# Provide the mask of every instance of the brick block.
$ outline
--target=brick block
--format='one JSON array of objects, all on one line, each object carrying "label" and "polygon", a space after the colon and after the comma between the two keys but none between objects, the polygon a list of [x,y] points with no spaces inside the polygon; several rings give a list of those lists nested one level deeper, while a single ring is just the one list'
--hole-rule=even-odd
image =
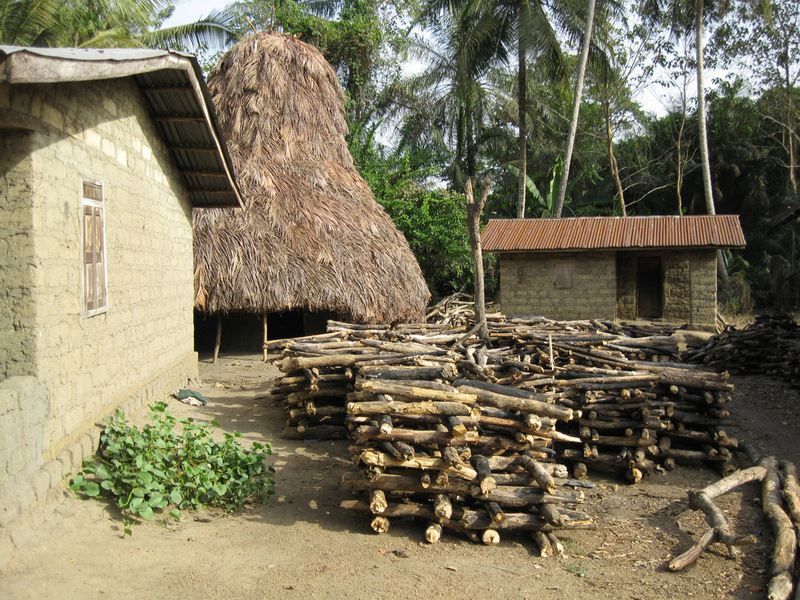
[{"label": "brick block", "polygon": [[7,495],[0,499],[0,528],[8,528],[11,523],[19,517],[19,510],[11,495],[10,496],[11,490],[9,490]]},{"label": "brick block", "polygon": [[42,469],[38,469],[28,477],[28,482],[33,490],[36,499],[40,501],[44,501],[51,487],[51,482],[49,474]]}]

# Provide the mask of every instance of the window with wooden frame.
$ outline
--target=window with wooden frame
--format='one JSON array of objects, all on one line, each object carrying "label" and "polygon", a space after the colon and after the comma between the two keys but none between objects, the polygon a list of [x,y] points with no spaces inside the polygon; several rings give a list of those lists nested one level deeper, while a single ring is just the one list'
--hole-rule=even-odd
[{"label": "window with wooden frame", "polygon": [[553,277],[553,287],[556,289],[572,289],[574,285],[574,260],[570,259],[554,260]]},{"label": "window with wooden frame", "polygon": [[85,316],[91,316],[107,311],[106,258],[105,254],[104,201],[103,187],[101,183],[83,180],[82,185],[83,250],[83,304]]}]

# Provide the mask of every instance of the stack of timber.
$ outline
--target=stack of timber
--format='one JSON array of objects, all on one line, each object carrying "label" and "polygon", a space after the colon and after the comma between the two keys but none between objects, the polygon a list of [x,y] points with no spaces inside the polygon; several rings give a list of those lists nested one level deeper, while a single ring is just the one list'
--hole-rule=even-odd
[{"label": "stack of timber", "polygon": [[800,328],[791,315],[781,314],[756,315],[754,322],[740,329],[729,326],[723,331],[711,337],[705,346],[695,351],[687,353],[686,360],[693,363],[702,364],[718,371],[727,371],[732,374],[760,374],[778,376],[797,386],[800,385]]},{"label": "stack of timber", "polygon": [[373,515],[372,527],[385,532],[392,517],[416,517],[427,523],[426,540],[435,541],[445,526],[488,544],[496,543],[502,530],[529,530],[544,554],[558,550],[557,529],[593,527],[591,518],[579,509],[583,496],[568,488],[580,486],[589,469],[617,473],[636,483],[646,474],[674,467],[677,460],[703,460],[728,473],[736,440],[725,435],[726,405],[734,388],[723,375],[678,362],[677,341],[658,330],[625,331],[619,324],[594,320],[557,322],[539,317],[507,319],[497,313],[489,319],[490,341],[476,338],[470,322],[460,325],[441,323],[388,326],[360,326],[330,321],[327,335],[284,342],[276,364],[283,373],[273,392],[285,405],[288,417],[284,436],[303,439],[352,438],[351,453],[360,470],[344,477],[344,484],[363,493],[364,499],[345,503],[346,508]]}]

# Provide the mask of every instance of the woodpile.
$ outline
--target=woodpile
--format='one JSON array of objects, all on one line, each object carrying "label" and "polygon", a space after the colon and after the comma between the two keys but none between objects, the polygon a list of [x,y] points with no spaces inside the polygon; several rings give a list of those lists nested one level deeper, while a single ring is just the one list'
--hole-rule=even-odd
[{"label": "woodpile", "polygon": [[[761,487],[761,502],[766,520],[772,530],[774,541],[769,570],[769,582],[766,596],[770,600],[788,600],[792,597],[794,573],[796,569],[796,554],[800,531],[800,489],[795,465],[787,461],[778,462],[774,457],[759,457],[752,447],[743,443],[743,449],[755,466],[734,473],[699,491],[690,492],[690,505],[693,509],[702,511],[710,528],[692,547],[669,563],[668,568],[673,571],[679,571],[690,565],[715,542],[725,544],[732,559],[737,556],[739,547],[756,543],[755,535],[737,536],[732,533],[724,513],[714,502],[716,498],[742,485],[757,481]],[[800,597],[800,590],[796,590],[795,598]]]},{"label": "woodpile", "polygon": [[734,387],[722,375],[678,362],[677,342],[663,330],[626,328],[603,320],[556,322],[542,318],[508,319],[496,313],[488,318],[489,341],[475,337],[470,320],[395,326],[363,326],[330,321],[327,334],[283,342],[276,364],[283,373],[272,393],[285,405],[288,418],[284,436],[297,439],[351,438],[351,453],[360,470],[345,475],[343,484],[362,493],[362,499],[344,503],[345,508],[371,515],[374,531],[385,531],[394,517],[414,517],[425,522],[425,540],[436,541],[445,526],[489,545],[499,542],[501,531],[528,531],[543,554],[558,552],[557,530],[594,527],[590,515],[581,511],[583,479],[589,469],[615,473],[637,483],[646,474],[673,468],[679,460],[702,460],[730,472],[731,452],[739,443],[724,433],[728,414],[725,408]]},{"label": "woodpile", "polygon": [[756,374],[778,376],[790,382],[796,386],[800,386],[800,328],[792,316],[784,314],[756,316],[754,322],[738,330],[729,326],[721,332],[711,337],[704,347],[687,353],[686,360],[692,363],[702,364],[718,371],[726,371],[733,375],[744,374]]}]

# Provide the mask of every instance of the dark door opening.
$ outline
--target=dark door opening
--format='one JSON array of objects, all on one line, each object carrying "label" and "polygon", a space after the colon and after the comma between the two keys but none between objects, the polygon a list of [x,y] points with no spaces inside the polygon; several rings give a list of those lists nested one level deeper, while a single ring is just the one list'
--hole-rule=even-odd
[{"label": "dark door opening", "polygon": [[636,280],[637,292],[637,317],[645,319],[658,319],[663,317],[663,294],[664,288],[661,258],[657,257],[640,257],[637,262]]}]

